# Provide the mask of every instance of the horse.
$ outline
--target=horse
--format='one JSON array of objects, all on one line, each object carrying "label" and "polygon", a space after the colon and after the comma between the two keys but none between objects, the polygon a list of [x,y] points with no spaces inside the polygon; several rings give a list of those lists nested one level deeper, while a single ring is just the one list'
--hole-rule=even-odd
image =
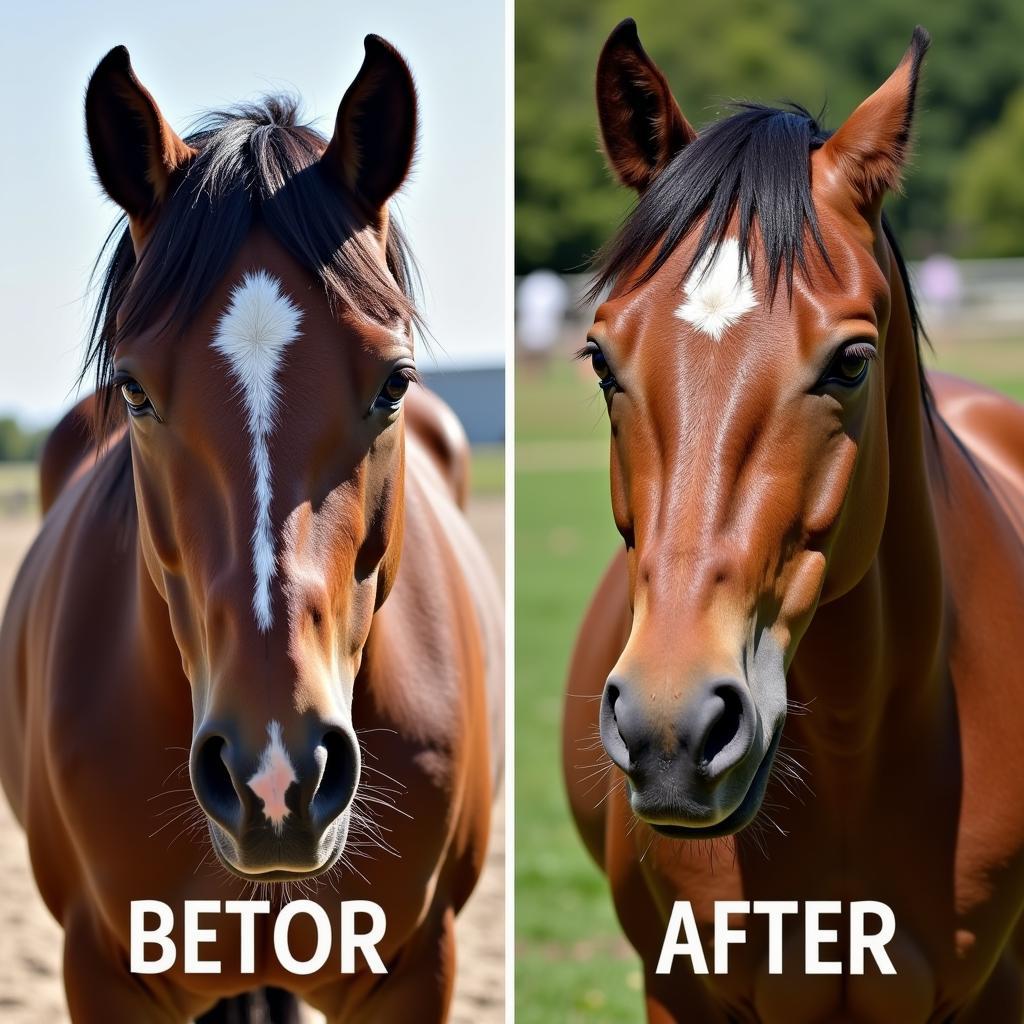
[{"label": "horse", "polygon": [[[596,91],[603,145],[612,172],[638,196],[619,232],[603,250],[591,293],[602,300],[580,357],[591,360],[610,420],[610,492],[615,525],[624,542],[596,589],[577,637],[564,704],[563,763],[573,817],[590,855],[607,875],[619,922],[643,963],[646,1016],[650,1022],[1013,1021],[1021,1020],[1024,886],[1024,675],[1019,649],[1024,610],[1024,410],[1004,396],[922,368],[922,333],[905,265],[882,207],[908,156],[919,73],[930,38],[920,27],[892,75],[832,134],[803,108],[741,104],[697,133],[628,19],[610,35],[597,64]],[[857,901],[884,902],[894,918],[887,971],[871,959],[857,972],[838,939]],[[826,971],[804,963],[803,905],[812,900],[840,910],[826,930]],[[704,974],[696,957],[677,956],[676,939],[709,963],[717,912],[737,900],[726,923],[746,933],[744,944],[728,936],[728,970]],[[758,900],[796,910],[776,920],[781,969]],[[668,926],[688,903],[694,927],[684,935]],[[583,752],[589,744],[602,751],[600,766]]]},{"label": "horse", "polygon": [[[108,52],[89,80],[85,103],[87,137],[98,181],[124,214],[109,239],[86,364],[97,387],[54,431],[41,460],[45,517],[14,584],[0,634],[0,775],[13,811],[25,830],[39,892],[64,931],[63,978],[74,1022],[294,1019],[300,998],[333,1021],[445,1021],[455,974],[455,918],[481,875],[501,755],[502,615],[496,581],[463,512],[469,448],[454,413],[416,383],[414,278],[409,247],[388,207],[414,160],[417,96],[408,64],[388,42],[371,34],[359,72],[344,95],[329,139],[299,121],[296,100],[278,96],[209,115],[184,139],[173,131],[121,46]],[[175,913],[169,940],[183,950],[183,904],[205,910],[256,897],[263,907],[245,935],[240,914],[198,917],[201,959],[221,961],[215,974],[190,970],[184,954],[162,973],[131,973],[129,959],[132,901],[161,900]],[[360,954],[342,974],[340,928],[322,950],[318,919],[338,922],[341,904],[375,902],[387,921],[375,950],[384,974]],[[287,963],[273,953],[277,923],[299,894],[320,911],[291,916]]]}]

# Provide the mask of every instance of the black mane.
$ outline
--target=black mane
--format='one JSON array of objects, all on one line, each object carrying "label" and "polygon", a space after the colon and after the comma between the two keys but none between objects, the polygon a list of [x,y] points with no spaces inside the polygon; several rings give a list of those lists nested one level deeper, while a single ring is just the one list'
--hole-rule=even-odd
[{"label": "black mane", "polygon": [[353,306],[384,324],[405,318],[420,323],[413,301],[413,265],[407,244],[393,217],[389,226],[387,248],[388,276],[354,232],[361,220],[355,203],[317,166],[327,141],[310,126],[298,124],[298,104],[293,98],[277,96],[207,115],[185,141],[198,152],[170,197],[147,245],[147,257],[138,267],[126,219],[123,215],[108,236],[94,269],[100,285],[80,381],[93,369],[98,400],[98,428],[102,436],[120,403],[111,403],[114,352],[121,337],[163,320],[163,326],[182,331],[223,276],[253,224],[266,227],[297,261],[319,277],[332,304]]},{"label": "black mane", "polygon": [[[782,109],[745,102],[735,105],[733,114],[705,128],[694,141],[681,150],[638,200],[616,235],[597,255],[595,275],[586,299],[593,302],[607,289],[635,274],[652,252],[655,257],[631,285],[638,288],[660,270],[681,242],[704,220],[694,253],[683,275],[684,279],[709,251],[718,251],[734,218],[738,214],[739,248],[750,267],[760,254],[765,262],[770,302],[776,294],[780,277],[784,274],[787,294],[791,294],[795,267],[807,274],[805,246],[808,240],[816,246],[831,274],[836,272],[824,246],[812,198],[809,155],[831,136],[805,108],[793,104]],[[921,394],[930,423],[933,405],[920,357],[923,333],[906,266],[887,219],[883,215],[883,226],[904,286],[921,370]],[[756,217],[760,252],[750,243]]]}]

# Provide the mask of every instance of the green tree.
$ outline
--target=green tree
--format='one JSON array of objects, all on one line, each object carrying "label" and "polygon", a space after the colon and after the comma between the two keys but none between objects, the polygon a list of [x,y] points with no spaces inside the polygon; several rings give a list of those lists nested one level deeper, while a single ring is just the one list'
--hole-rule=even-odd
[{"label": "green tree", "polygon": [[41,450],[47,434],[46,430],[27,431],[20,426],[16,420],[10,417],[0,417],[0,462],[19,461],[28,461],[36,459]]},{"label": "green tree", "polygon": [[[1024,32],[1024,5],[1014,0],[975,0],[970,4],[931,0],[865,0],[841,5],[832,0],[704,0],[687,4],[667,0],[518,0],[516,12],[516,266],[520,273],[542,264],[562,270],[579,269],[607,237],[627,210],[631,196],[611,183],[598,147],[592,82],[598,53],[609,32],[623,16],[636,17],[643,42],[668,75],[683,111],[697,127],[720,115],[724,99],[795,100],[815,111],[828,101],[827,123],[835,127],[891,73],[919,21],[931,31],[934,41],[920,96],[916,152],[907,173],[905,196],[891,198],[888,208],[909,256],[921,256],[935,248],[956,249],[957,235],[950,214],[959,163],[974,141],[997,122],[1009,96],[1024,84],[1019,48]],[[1024,238],[1024,223],[1008,204],[991,210],[992,219],[1012,220]]]},{"label": "green tree", "polygon": [[1024,67],[1020,55],[1020,42],[1024,35],[1024,6],[1013,0],[973,0],[968,4],[945,0],[860,0],[856,3],[837,4],[832,0],[808,0],[810,30],[802,43],[821,55],[829,72],[826,79],[834,127],[889,74],[907,44],[914,25],[920,23],[931,32],[933,44],[924,69],[915,125],[914,155],[905,174],[904,194],[890,199],[887,207],[902,244],[910,257],[920,257],[936,249],[960,252],[949,209],[958,165],[969,144],[998,120],[1009,96],[1024,83]]},{"label": "green tree", "polygon": [[631,197],[612,182],[600,153],[593,95],[593,79],[597,56],[608,33],[626,15],[636,16],[644,42],[672,80],[680,105],[696,126],[716,117],[727,100],[763,94],[797,97],[814,89],[822,70],[815,56],[795,45],[803,8],[792,0],[719,0],[714,4],[681,5],[671,0],[642,0],[628,4],[618,0],[565,0],[556,5],[540,0],[521,0],[516,9],[516,213],[517,269],[524,271],[543,264],[561,270],[579,269],[606,238],[625,213]]},{"label": "green tree", "polygon": [[966,152],[960,166],[953,195],[953,211],[956,225],[963,231],[962,248],[966,253],[989,256],[1024,256],[1024,184],[1021,173],[1024,162],[1024,89],[1020,89],[1008,102],[1004,115],[994,127],[977,138]]}]

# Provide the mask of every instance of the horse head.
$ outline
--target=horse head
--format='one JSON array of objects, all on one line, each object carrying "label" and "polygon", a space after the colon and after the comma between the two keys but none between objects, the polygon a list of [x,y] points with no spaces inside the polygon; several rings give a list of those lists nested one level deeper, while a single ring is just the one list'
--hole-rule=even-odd
[{"label": "horse head", "polygon": [[403,537],[403,396],[416,378],[406,252],[399,230],[388,218],[388,201],[407,176],[416,143],[416,96],[408,67],[389,43],[370,35],[361,69],[342,100],[330,141],[297,122],[294,105],[279,99],[217,115],[184,140],[177,136],[137,77],[123,46],[110,51],[91,77],[86,100],[88,137],[99,182],[127,216],[104,286],[94,349],[102,403],[127,429],[138,526],[142,614],[166,618],[190,689],[194,724],[189,762],[191,781],[221,862],[242,877],[277,881],[325,872],[342,854],[362,764],[352,720],[353,690],[373,616],[394,584]]},{"label": "horse head", "polygon": [[639,196],[620,233],[606,249],[594,294],[605,294],[581,356],[591,359],[611,422],[611,489],[615,523],[626,544],[632,617],[628,641],[604,688],[599,721],[603,745],[627,778],[632,810],[662,834],[705,838],[739,831],[759,812],[787,712],[786,672],[816,608],[851,591],[870,572],[883,532],[889,481],[887,405],[896,391],[917,401],[922,384],[905,339],[916,340],[916,323],[901,261],[880,215],[883,195],[897,185],[907,149],[919,68],[929,40],[921,29],[892,76],[831,135],[803,109],[745,105],[697,134],[681,112],[630,20],[617,27],[603,50],[597,72],[597,97],[604,145],[612,171]]}]

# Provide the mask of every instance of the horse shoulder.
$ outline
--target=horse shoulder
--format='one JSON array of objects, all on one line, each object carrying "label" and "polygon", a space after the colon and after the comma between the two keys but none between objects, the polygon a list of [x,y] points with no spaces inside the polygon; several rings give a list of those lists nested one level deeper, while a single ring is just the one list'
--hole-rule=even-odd
[{"label": "horse shoulder", "polygon": [[[1008,688],[1016,693],[1024,690],[1024,679],[1018,655],[1020,622],[1024,616],[1024,407],[997,393],[953,377],[934,374],[932,382],[939,410],[949,430],[939,427],[940,457],[933,473],[933,492],[944,577],[957,622],[948,653],[963,715],[984,715],[986,707],[1002,706]],[[1017,724],[1014,714],[1002,714],[999,721],[1014,728],[1024,727],[1024,713]],[[1024,707],[1015,699],[1009,708]]]},{"label": "horse shoulder", "polygon": [[50,432],[44,444],[40,459],[40,505],[43,513],[48,512],[69,482],[91,463],[96,454],[95,439],[92,426],[96,410],[96,395],[90,395],[80,401],[60,419]]},{"label": "horse shoulder", "polygon": [[437,750],[445,750],[456,761],[462,756],[465,717],[473,707],[487,702],[487,669],[497,664],[497,652],[489,650],[490,626],[496,625],[496,609],[492,609],[488,591],[495,589],[484,555],[430,458],[413,441],[408,445],[405,497],[405,521],[401,562],[392,591],[374,618],[364,657],[372,672],[368,685],[381,692],[378,702],[396,716],[395,728],[422,737]]},{"label": "horse shoulder", "polygon": [[[132,527],[114,501],[114,493],[131,483],[120,478],[122,468],[115,452],[127,456],[127,450],[121,447],[69,477],[57,494],[20,566],[10,593],[0,636],[0,680],[6,701],[15,704],[14,713],[5,716],[5,727],[13,732],[17,749],[39,748],[39,743],[26,741],[29,733],[43,738],[53,716],[66,709],[69,689],[79,688],[90,668],[104,676],[103,665],[111,647],[116,646],[116,614],[120,591],[119,581],[135,578],[120,565],[132,549],[126,533]],[[32,770],[22,757],[17,769],[21,773]],[[90,665],[89,651],[95,653],[95,665]],[[83,634],[92,640],[84,645]]]},{"label": "horse shoulder", "polygon": [[402,561],[396,586],[400,602],[405,604],[409,614],[432,612],[426,631],[432,637],[437,637],[439,628],[450,634],[449,653],[474,667],[464,686],[472,680],[471,691],[479,681],[490,727],[492,761],[496,770],[502,759],[504,692],[504,614],[502,597],[491,561],[427,448],[414,435],[407,446],[406,522]]},{"label": "horse shoulder", "polygon": [[470,470],[470,446],[462,424],[452,409],[435,393],[424,387],[411,389],[405,404],[405,419],[407,428],[423,446],[437,468],[457,506],[462,509],[467,507]]},{"label": "horse shoulder", "polygon": [[[932,479],[949,621],[944,658],[955,695],[958,756],[961,794],[959,799],[956,880],[966,930],[978,936],[979,955],[995,952],[1024,891],[1024,817],[1017,798],[1024,763],[1019,738],[1024,725],[1024,673],[1019,656],[1020,622],[1024,620],[1024,409],[996,393],[950,376],[932,376],[938,408],[951,432],[939,428],[941,459]],[[995,890],[1014,894],[1011,899],[992,901],[986,894]],[[991,807],[1002,807],[1005,813],[992,817]]]},{"label": "horse shoulder", "polygon": [[24,810],[31,772],[27,759],[30,746],[28,733],[33,729],[44,701],[47,669],[57,650],[46,624],[51,622],[61,594],[66,558],[66,538],[78,508],[77,499],[65,495],[60,507],[46,516],[18,567],[8,595],[0,628],[0,777],[16,818],[24,824]]},{"label": "horse shoulder", "polygon": [[936,372],[928,375],[939,413],[955,434],[977,460],[1004,485],[1000,489],[1001,497],[1011,508],[1015,517],[1024,517],[1024,407],[1003,394],[951,375]]},{"label": "horse shoulder", "polygon": [[[25,830],[40,892],[54,916],[60,921],[79,883],[79,860],[74,854],[65,813],[69,781],[81,779],[81,746],[91,734],[83,719],[98,709],[87,692],[92,683],[110,678],[106,660],[117,641],[108,611],[116,585],[111,567],[109,537],[96,528],[96,521],[106,521],[108,534],[114,530],[101,493],[96,495],[94,468],[67,481],[59,491],[19,569],[0,628],[0,774],[14,813]],[[95,564],[90,585],[87,561]],[[91,644],[81,644],[83,634],[91,637]]]},{"label": "horse shoulder", "polygon": [[[413,437],[407,447],[404,549],[394,587],[373,621],[354,698],[356,726],[370,745],[402,744],[380,760],[406,766],[402,771],[403,806],[415,807],[420,849],[433,842],[447,847],[448,878],[455,906],[461,905],[482,869],[501,748],[501,673],[503,669],[502,615],[497,587],[483,551],[429,456]],[[491,764],[492,772],[478,770],[481,764]],[[457,808],[451,814],[453,794],[457,794]]]}]

